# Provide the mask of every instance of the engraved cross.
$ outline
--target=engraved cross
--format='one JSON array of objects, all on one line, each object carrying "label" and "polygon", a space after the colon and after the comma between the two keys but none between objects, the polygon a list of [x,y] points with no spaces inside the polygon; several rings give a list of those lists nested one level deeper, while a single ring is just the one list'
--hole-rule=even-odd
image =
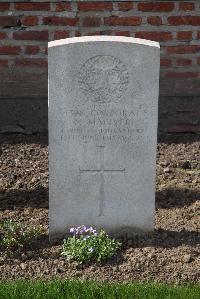
[{"label": "engraved cross", "polygon": [[79,167],[80,172],[82,173],[91,172],[95,172],[100,174],[100,183],[99,202],[99,216],[103,216],[104,214],[103,210],[104,206],[105,196],[105,181],[104,174],[107,173],[118,173],[125,172],[125,168],[123,169],[105,169],[104,164],[104,150],[105,146],[98,146],[99,150],[100,158],[100,168],[98,169],[83,169]]}]

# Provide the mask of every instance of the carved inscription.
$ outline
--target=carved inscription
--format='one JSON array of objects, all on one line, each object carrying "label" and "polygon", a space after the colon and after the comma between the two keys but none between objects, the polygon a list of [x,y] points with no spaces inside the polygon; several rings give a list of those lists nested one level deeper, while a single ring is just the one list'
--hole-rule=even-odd
[{"label": "carved inscription", "polygon": [[120,109],[112,109],[108,108],[100,109],[99,106],[94,105],[83,109],[74,108],[65,112],[65,116],[68,120],[69,127],[66,128],[66,134],[65,138],[69,140],[79,140],[84,142],[88,142],[93,141],[99,143],[104,144],[108,142],[117,142],[129,143],[134,141],[135,137],[143,134],[144,130],[144,114],[146,113],[146,109],[143,105],[139,105],[136,110]]},{"label": "carved inscription", "polygon": [[120,99],[124,93],[126,89],[129,82],[127,67],[125,65],[121,60],[115,57],[108,55],[98,55],[87,60],[82,66],[79,73],[78,82],[81,90],[87,99],[87,100],[91,100],[94,102],[105,103],[114,102]]}]

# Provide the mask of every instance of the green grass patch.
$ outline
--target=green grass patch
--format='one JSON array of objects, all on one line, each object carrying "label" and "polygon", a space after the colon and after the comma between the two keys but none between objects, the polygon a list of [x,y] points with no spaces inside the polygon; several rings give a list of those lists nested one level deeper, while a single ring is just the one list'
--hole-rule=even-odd
[{"label": "green grass patch", "polygon": [[52,281],[48,282],[40,281],[22,281],[0,282],[0,299],[7,299],[53,299],[55,298],[64,299],[133,299],[142,298],[149,299],[172,299],[176,298],[185,299],[200,299],[200,285],[173,286],[164,284],[146,283],[105,283],[86,281],[72,280],[63,281]]}]

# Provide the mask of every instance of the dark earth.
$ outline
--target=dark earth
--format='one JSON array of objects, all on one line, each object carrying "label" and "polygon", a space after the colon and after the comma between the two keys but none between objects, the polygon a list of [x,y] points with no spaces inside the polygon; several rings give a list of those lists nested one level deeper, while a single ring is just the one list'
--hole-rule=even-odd
[{"label": "dark earth", "polygon": [[191,135],[167,135],[159,137],[157,157],[156,204],[155,229],[153,233],[135,237],[134,239],[124,240],[122,249],[114,258],[103,264],[79,265],[75,262],[69,262],[61,256],[62,244],[51,245],[48,240],[48,149],[46,136],[1,135],[0,143],[0,221],[11,219],[23,223],[28,227],[42,225],[43,231],[36,239],[32,239],[24,248],[12,251],[0,247],[0,279],[4,280],[20,278],[39,279],[77,277],[87,279],[93,279],[105,281],[149,281],[179,283],[196,282],[200,280],[200,184],[200,136],[195,134]]}]

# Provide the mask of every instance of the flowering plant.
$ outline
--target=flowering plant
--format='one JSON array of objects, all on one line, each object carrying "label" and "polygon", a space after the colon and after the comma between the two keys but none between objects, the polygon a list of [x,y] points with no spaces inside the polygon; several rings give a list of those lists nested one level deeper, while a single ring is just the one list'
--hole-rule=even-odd
[{"label": "flowering plant", "polygon": [[39,235],[40,235],[42,231],[42,227],[41,226],[26,228],[24,224],[17,222],[13,222],[12,220],[8,220],[1,223],[0,224],[0,246],[7,247],[5,248],[16,249],[22,247],[29,241],[33,238],[35,238]]},{"label": "flowering plant", "polygon": [[70,228],[70,233],[73,235],[64,240],[62,255],[66,256],[68,260],[74,259],[80,262],[88,262],[92,260],[96,260],[96,261],[100,262],[115,255],[121,244],[120,242],[116,240],[109,237],[103,229],[98,232],[96,229],[82,225],[82,226],[74,228]]}]

